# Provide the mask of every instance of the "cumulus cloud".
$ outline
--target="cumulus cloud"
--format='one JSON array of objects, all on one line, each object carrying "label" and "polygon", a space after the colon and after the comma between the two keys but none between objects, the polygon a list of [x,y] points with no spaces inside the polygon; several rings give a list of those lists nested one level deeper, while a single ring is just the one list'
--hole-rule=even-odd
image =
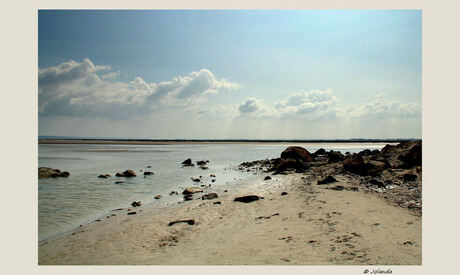
[{"label": "cumulus cloud", "polygon": [[328,89],[323,91],[319,90],[305,91],[294,93],[283,99],[277,102],[273,108],[268,107],[260,99],[254,98],[249,98],[245,100],[240,104],[238,109],[240,113],[246,117],[278,119],[293,118],[304,120],[343,119],[348,119],[368,117],[368,118],[381,119],[391,117],[416,117],[421,115],[421,105],[416,103],[403,103],[395,100],[391,101],[387,100],[384,94],[378,95],[377,100],[357,106],[352,106],[338,107],[339,99],[334,95],[332,90]]},{"label": "cumulus cloud", "polygon": [[108,72],[99,77],[98,73],[111,70],[110,66],[103,66],[95,65],[87,58],[80,63],[72,60],[53,67],[40,69],[38,74],[39,112],[41,116],[94,116],[116,118],[126,118],[140,115],[150,112],[155,109],[169,104],[173,106],[185,106],[195,102],[201,102],[205,100],[205,95],[209,93],[217,93],[221,91],[239,89],[241,85],[222,79],[217,79],[211,71],[204,69],[197,72],[192,72],[187,76],[176,77],[169,81],[157,83],[148,83],[140,77],[136,77],[130,82],[111,81],[119,75],[119,72]]}]

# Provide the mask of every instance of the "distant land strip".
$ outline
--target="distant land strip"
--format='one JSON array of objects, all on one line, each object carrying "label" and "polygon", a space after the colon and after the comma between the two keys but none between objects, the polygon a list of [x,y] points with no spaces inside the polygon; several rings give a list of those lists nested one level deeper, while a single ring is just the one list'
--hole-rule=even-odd
[{"label": "distant land strip", "polygon": [[131,144],[135,145],[161,144],[202,144],[225,143],[241,143],[239,144],[248,143],[396,143],[404,141],[419,140],[421,139],[357,139],[359,138],[351,139],[305,139],[307,140],[299,139],[133,139],[87,138],[43,138],[39,137],[38,142],[40,144],[123,144],[127,145]]}]

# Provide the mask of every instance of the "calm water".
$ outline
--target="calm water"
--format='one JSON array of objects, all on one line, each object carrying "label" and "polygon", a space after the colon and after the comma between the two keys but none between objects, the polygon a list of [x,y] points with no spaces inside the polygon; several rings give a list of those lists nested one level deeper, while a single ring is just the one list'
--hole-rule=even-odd
[{"label": "calm water", "polygon": [[[141,201],[145,204],[149,202],[152,206],[176,203],[183,200],[181,196],[169,196],[170,191],[175,190],[180,193],[183,188],[194,185],[190,178],[202,175],[204,184],[212,183],[209,174],[215,174],[217,179],[212,186],[227,185],[246,180],[254,175],[250,173],[235,171],[233,167],[245,161],[279,157],[280,153],[290,144],[252,144],[248,145],[236,144],[194,145],[121,145],[51,144],[40,144],[38,152],[39,167],[51,167],[70,172],[71,176],[67,178],[43,179],[38,180],[39,241],[49,238],[99,218],[113,209],[121,207],[128,207],[132,201]],[[338,150],[344,153],[348,151],[352,153],[367,149],[381,149],[385,144],[371,144],[367,143],[357,144],[325,144],[301,145],[311,152],[321,148]],[[194,162],[198,160],[209,160],[208,170],[201,170],[197,166],[181,168],[181,162],[190,157]],[[134,178],[120,178],[114,177],[116,172],[121,172],[127,169],[132,169],[139,175]],[[155,175],[144,177],[141,171],[153,171]],[[101,179],[97,178],[101,174],[111,174],[113,178]],[[153,197],[159,194],[164,198],[155,201]],[[114,183],[121,180],[125,182],[121,184]]]}]

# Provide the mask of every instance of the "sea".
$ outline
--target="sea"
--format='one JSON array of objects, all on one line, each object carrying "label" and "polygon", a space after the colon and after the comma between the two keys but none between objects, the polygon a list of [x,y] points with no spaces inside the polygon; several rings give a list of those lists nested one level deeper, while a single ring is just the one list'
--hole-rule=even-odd
[{"label": "sea", "polygon": [[[382,149],[388,143],[307,143],[297,144],[281,143],[209,143],[150,145],[83,144],[38,144],[38,166],[55,168],[70,172],[69,178],[58,178],[38,179],[38,241],[41,242],[103,217],[113,209],[129,207],[133,201],[140,201],[145,205],[155,207],[176,204],[183,200],[182,196],[168,194],[172,191],[182,192],[185,187],[194,186],[191,178],[202,176],[202,184],[217,186],[230,186],[236,183],[241,184],[257,176],[251,172],[241,171],[236,168],[241,162],[277,158],[286,147],[293,145],[302,146],[312,153],[320,148],[353,153],[368,149]],[[196,165],[192,167],[182,167],[181,163],[190,157],[194,163],[200,160],[210,161],[206,164],[209,169],[203,170]],[[132,169],[138,177],[126,178],[115,177],[116,173]],[[111,178],[97,178],[101,174],[111,174]],[[155,175],[143,176],[144,171],[152,171]],[[212,182],[211,174],[215,175],[216,182]],[[162,195],[161,199],[153,199],[157,195]]]}]

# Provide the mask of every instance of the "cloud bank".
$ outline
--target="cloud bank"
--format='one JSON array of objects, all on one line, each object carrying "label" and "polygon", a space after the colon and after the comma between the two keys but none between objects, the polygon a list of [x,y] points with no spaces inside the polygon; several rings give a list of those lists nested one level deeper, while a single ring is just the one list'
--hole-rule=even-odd
[{"label": "cloud bank", "polygon": [[119,76],[119,72],[108,72],[111,66],[102,66],[94,65],[92,61],[86,58],[80,63],[72,60],[50,68],[39,69],[38,76],[39,114],[43,116],[71,116],[92,117],[125,118],[142,115],[167,106],[178,107],[185,106],[205,100],[207,94],[230,90],[237,90],[242,86],[237,83],[231,82],[224,79],[217,79],[211,71],[207,69],[192,72],[188,75],[176,77],[168,81],[156,83],[148,83],[140,77],[135,77],[131,82],[113,81]]}]

